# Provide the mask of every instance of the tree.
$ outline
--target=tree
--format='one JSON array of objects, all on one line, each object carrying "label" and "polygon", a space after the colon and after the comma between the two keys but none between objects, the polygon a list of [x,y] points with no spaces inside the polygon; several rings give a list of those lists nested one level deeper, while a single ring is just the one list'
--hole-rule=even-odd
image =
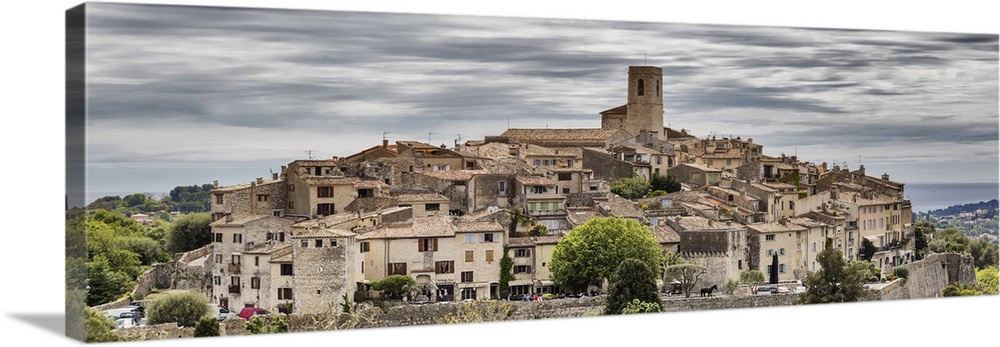
[{"label": "tree", "polygon": [[599,286],[617,270],[617,266],[626,259],[633,258],[645,263],[654,276],[658,276],[662,268],[662,250],[649,229],[633,219],[610,217],[597,217],[573,229],[560,240],[553,251],[550,267],[552,278],[562,289],[574,292],[582,292],[592,285]]},{"label": "tree", "polygon": [[874,255],[878,250],[876,246],[872,242],[866,238],[862,238],[861,242],[860,251],[860,258],[866,261],[870,261]]},{"label": "tree", "polygon": [[405,295],[409,293],[412,288],[416,285],[416,281],[411,277],[404,275],[397,274],[388,276],[380,280],[371,283],[371,288],[380,292],[387,297],[393,299],[400,299]]},{"label": "tree", "polygon": [[864,260],[859,260],[853,262],[849,265],[857,271],[861,277],[863,282],[876,282],[880,280],[881,271],[873,262]]},{"label": "tree", "polygon": [[634,299],[630,302],[622,309],[621,314],[625,315],[626,314],[655,313],[662,312],[662,306],[656,303],[644,302],[638,299]]},{"label": "tree", "polygon": [[656,174],[651,176],[649,181],[651,189],[655,191],[663,191],[667,193],[671,193],[676,192],[681,190],[681,185],[674,176],[668,174],[664,176]]},{"label": "tree", "polygon": [[151,325],[166,323],[175,322],[182,327],[194,327],[201,318],[210,314],[210,310],[208,300],[201,294],[194,292],[185,292],[187,293],[173,294],[158,297],[149,303],[146,312]]},{"label": "tree", "polygon": [[632,177],[634,178],[625,178],[614,181],[610,187],[611,192],[627,199],[636,199],[644,197],[650,190],[650,182],[644,179]]},{"label": "tree", "polygon": [[642,261],[630,258],[620,264],[610,281],[610,286],[605,305],[605,314],[622,314],[623,309],[635,299],[645,303],[655,304],[658,308],[655,312],[662,311],[662,303],[657,292],[656,278]]},{"label": "tree", "polygon": [[664,282],[671,281],[678,281],[686,297],[690,297],[691,292],[698,282],[701,276],[706,273],[706,268],[693,264],[688,264],[680,264],[668,266],[665,270],[665,275]]},{"label": "tree", "polygon": [[927,221],[922,221],[914,224],[914,240],[915,244],[914,246],[916,253],[918,259],[922,259],[927,250],[928,244],[926,236],[927,233],[933,233],[935,229],[934,225]]},{"label": "tree", "polygon": [[167,250],[172,253],[178,253],[193,250],[201,247],[211,242],[211,219],[208,213],[183,214],[171,223],[167,233]]},{"label": "tree", "polygon": [[815,272],[810,273],[807,277],[805,283],[808,288],[806,292],[801,294],[801,301],[808,304],[813,303],[850,302],[858,301],[865,292],[862,286],[863,276],[856,266],[848,266],[843,259],[843,255],[839,250],[827,249],[817,254],[817,260],[822,268]]},{"label": "tree", "polygon": [[282,317],[282,315],[272,315],[266,318],[259,316],[255,316],[245,324],[245,334],[248,335],[266,334],[279,333],[285,333],[291,331],[289,326]]},{"label": "tree", "polygon": [[994,295],[1000,293],[1000,274],[998,274],[998,266],[992,266],[986,268],[980,269],[976,271],[976,278],[979,286],[985,294],[992,294]]},{"label": "tree", "polygon": [[725,293],[729,295],[733,295],[735,291],[739,288],[740,282],[738,279],[733,278],[729,278],[725,281],[723,289]]},{"label": "tree", "polygon": [[501,298],[507,299],[510,292],[508,283],[514,280],[514,276],[512,272],[513,265],[513,261],[508,252],[508,248],[504,247],[502,256],[500,262],[499,294]]},{"label": "tree", "polygon": [[752,294],[757,295],[757,289],[766,282],[765,276],[762,271],[758,270],[745,270],[740,273],[740,283],[748,286]]},{"label": "tree", "polygon": [[201,318],[197,322],[195,326],[194,337],[205,337],[220,336],[220,322],[215,318],[210,315],[206,315]]},{"label": "tree", "polygon": [[984,294],[983,290],[980,288],[978,284],[963,284],[959,282],[950,282],[942,291],[942,295],[946,297],[963,296],[975,296]]},{"label": "tree", "polygon": [[85,339],[87,343],[104,342],[114,342],[122,340],[111,331],[116,327],[116,323],[108,316],[96,310],[89,308],[85,308],[85,313],[86,317],[84,321]]},{"label": "tree", "polygon": [[86,299],[87,305],[93,306],[113,301],[130,291],[135,282],[128,274],[121,271],[116,271],[112,269],[107,258],[103,255],[98,255],[91,261],[86,263],[87,271],[87,284],[89,288]]},{"label": "tree", "polygon": [[146,194],[140,193],[136,193],[128,195],[122,199],[126,207],[134,207],[142,204],[146,202],[147,198]]}]

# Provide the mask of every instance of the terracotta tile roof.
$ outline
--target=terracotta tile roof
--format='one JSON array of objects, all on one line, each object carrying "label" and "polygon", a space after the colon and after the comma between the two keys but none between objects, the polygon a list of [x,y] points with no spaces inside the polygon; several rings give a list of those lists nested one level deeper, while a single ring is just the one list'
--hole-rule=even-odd
[{"label": "terracotta tile roof", "polygon": [[743,150],[739,148],[731,148],[727,150],[720,152],[707,152],[701,156],[707,159],[720,159],[743,158]]},{"label": "terracotta tile roof", "polygon": [[682,163],[677,166],[685,166],[696,169],[706,172],[722,172],[722,169],[720,169],[714,168],[699,164],[689,163]]},{"label": "terracotta tile roof", "polygon": [[630,149],[634,151],[642,153],[646,153],[656,155],[662,155],[663,153],[656,149],[641,145],[635,144],[628,144],[624,145],[621,145],[617,147]]},{"label": "terracotta tile roof", "polygon": [[635,202],[629,200],[612,193],[607,193],[608,201],[596,201],[596,204],[608,210],[611,216],[618,217],[640,218],[644,217],[644,213]]},{"label": "terracotta tile roof", "polygon": [[535,244],[534,238],[530,237],[517,237],[508,239],[508,246],[513,247],[517,247],[534,246]]},{"label": "terracotta tile roof", "polygon": [[254,248],[243,252],[243,254],[271,254],[276,253],[285,249],[291,247],[291,245],[286,243],[279,243],[270,241],[256,245]]},{"label": "terracotta tile roof", "polygon": [[728,230],[738,228],[743,226],[742,224],[734,223],[727,226],[725,222],[721,222],[713,221],[703,217],[697,216],[685,216],[681,217],[674,217],[669,220],[674,221],[678,218],[680,218],[679,226],[681,230],[677,231],[692,231],[715,230]]},{"label": "terracotta tile roof", "polygon": [[344,209],[344,211],[355,212],[359,211],[364,212],[374,211],[385,208],[398,206],[399,200],[393,197],[360,197],[349,203]]},{"label": "terracotta tile roof", "polygon": [[441,170],[437,171],[427,171],[420,173],[427,176],[450,181],[466,181],[470,180],[474,176],[480,174],[485,174],[489,172],[485,170]]},{"label": "terracotta tile roof", "polygon": [[654,225],[650,227],[651,231],[656,239],[658,243],[664,244],[665,243],[680,243],[680,235],[671,227],[667,225]]},{"label": "terracotta tile roof", "polygon": [[507,129],[501,136],[524,142],[532,140],[559,141],[595,141],[602,142],[624,130],[618,129],[601,129],[591,128],[569,129],[562,129],[547,128],[543,129]]},{"label": "terracotta tile roof", "polygon": [[357,235],[357,234],[348,230],[333,228],[317,229],[308,229],[308,230],[291,236],[292,239],[308,238],[325,237],[348,237]]},{"label": "terracotta tile roof", "polygon": [[746,228],[762,233],[794,232],[803,231],[807,230],[799,225],[792,223],[787,223],[783,225],[777,222],[770,222],[768,223],[762,223],[748,224]]},{"label": "terracotta tile roof", "polygon": [[564,236],[556,235],[548,235],[550,236],[545,236],[533,237],[534,241],[536,245],[555,244],[557,244],[563,237]]},{"label": "terracotta tile roof", "polygon": [[427,201],[446,202],[450,200],[446,197],[437,193],[402,193],[404,194],[395,195],[399,203],[403,203],[418,202]]},{"label": "terracotta tile roof", "polygon": [[[213,193],[219,192],[217,193],[231,192],[243,189],[250,188],[257,181],[248,182],[235,185],[215,188],[210,191]],[[269,179],[263,179],[262,183],[256,185],[259,186],[282,183],[285,181],[280,177],[276,179],[267,178]]]},{"label": "terracotta tile roof", "polygon": [[356,177],[332,176],[308,176],[302,178],[305,183],[312,186],[325,185],[352,185],[356,188],[361,189],[375,189],[379,188],[384,189],[389,189],[390,186],[381,181],[373,179],[363,179]]},{"label": "terracotta tile roof", "polygon": [[235,216],[229,221],[225,218],[221,218],[209,224],[212,226],[242,226],[247,223],[253,221],[260,219],[274,217],[268,214],[256,214],[254,215],[247,215]]},{"label": "terracotta tile roof", "polygon": [[293,165],[304,166],[336,166],[340,164],[340,159],[305,159],[303,160],[297,160],[290,162],[289,166]]},{"label": "terracotta tile roof", "polygon": [[358,240],[373,239],[417,238],[426,237],[453,237],[455,233],[453,224],[449,221],[447,216],[430,216],[432,217],[414,218],[411,221],[406,223],[384,224],[376,227],[365,233],[358,236]]},{"label": "terracotta tile roof", "polygon": [[597,216],[596,212],[591,208],[567,208],[567,218],[572,225],[577,226],[581,225],[593,218]]},{"label": "terracotta tile roof", "polygon": [[506,231],[504,227],[495,221],[481,222],[473,222],[461,221],[455,224],[455,232],[502,232]]},{"label": "terracotta tile roof", "polygon": [[516,179],[518,182],[526,186],[552,186],[556,185],[557,181],[551,178],[544,177],[540,176],[517,176]]},{"label": "terracotta tile roof", "polygon": [[627,104],[620,106],[603,111],[599,112],[599,114],[604,114],[608,113],[615,114],[623,114],[627,113],[628,108]]}]

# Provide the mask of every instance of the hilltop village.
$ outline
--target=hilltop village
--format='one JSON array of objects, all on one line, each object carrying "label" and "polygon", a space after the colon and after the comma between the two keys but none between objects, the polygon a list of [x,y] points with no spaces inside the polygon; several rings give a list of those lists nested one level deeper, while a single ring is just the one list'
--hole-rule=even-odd
[{"label": "hilltop village", "polygon": [[[818,271],[816,256],[828,244],[844,253],[847,261],[857,260],[864,239],[879,248],[871,260],[885,272],[913,260],[913,218],[910,202],[904,198],[904,184],[890,180],[888,174],[869,176],[862,165],[853,171],[845,167],[800,161],[796,156],[769,156],[755,139],[703,137],[663,126],[662,68],[650,66],[630,66],[626,104],[601,111],[600,129],[510,129],[478,141],[455,143],[453,147],[412,141],[383,141],[350,156],[292,161],[270,176],[226,187],[215,182],[211,201],[213,248],[206,262],[212,277],[211,301],[233,310],[248,305],[270,308],[291,301],[296,313],[321,312],[332,304],[370,292],[370,283],[398,273],[415,278],[429,302],[500,298],[500,260],[506,252],[514,261],[510,295],[560,293],[548,267],[554,247],[567,232],[595,217],[633,218],[646,226],[663,248],[707,269],[700,286],[719,285],[750,268],[776,274],[780,283],[803,281],[808,271]],[[670,175],[682,185],[679,192],[633,200],[611,193],[611,183],[624,178],[650,178]]]}]

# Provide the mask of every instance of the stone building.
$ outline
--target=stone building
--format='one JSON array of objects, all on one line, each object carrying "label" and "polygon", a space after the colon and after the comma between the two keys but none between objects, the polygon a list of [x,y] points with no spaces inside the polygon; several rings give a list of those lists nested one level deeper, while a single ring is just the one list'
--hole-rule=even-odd
[{"label": "stone building", "polygon": [[706,274],[700,279],[699,286],[708,287],[715,285],[722,287],[727,279],[734,278],[738,279],[741,271],[748,268],[746,263],[749,253],[747,242],[747,230],[745,226],[737,223],[727,222],[718,222],[703,217],[693,216],[679,216],[666,219],[666,224],[675,230],[680,236],[680,243],[679,247],[680,255],[686,262],[706,267]]},{"label": "stone building", "polygon": [[246,289],[259,289],[259,285],[250,281],[252,277],[262,278],[268,271],[261,271],[261,263],[255,258],[251,261],[244,253],[252,251],[255,257],[259,257],[261,249],[257,246],[291,243],[291,225],[301,218],[287,217],[275,217],[271,215],[248,215],[239,217],[229,216],[211,223],[213,247],[212,256],[216,265],[212,272],[213,279],[212,300],[224,307],[235,309],[241,308],[246,304],[255,305],[259,304],[259,292],[252,291],[247,295]]},{"label": "stone building", "polygon": [[767,279],[771,277],[773,263],[773,257],[777,256],[778,261],[777,270],[778,282],[786,283],[804,279],[807,269],[806,262],[816,258],[808,259],[809,248],[805,247],[809,242],[807,228],[797,224],[791,223],[786,219],[782,219],[776,222],[750,224],[746,226],[749,239],[757,239],[750,242],[748,268],[762,271]]},{"label": "stone building", "polygon": [[234,216],[265,215],[281,216],[285,211],[287,196],[287,186],[284,179],[275,174],[270,179],[258,178],[254,181],[225,187],[219,187],[216,180],[215,188],[211,189],[212,199],[210,207],[213,221],[221,219],[228,215]]},{"label": "stone building", "polygon": [[332,309],[336,310],[336,304],[344,302],[345,297],[353,300],[354,294],[358,289],[358,282],[362,280],[361,273],[361,257],[360,248],[356,243],[356,234],[347,229],[345,224],[338,227],[331,227],[321,221],[314,227],[303,228],[292,236],[292,266],[293,281],[291,287],[278,287],[276,295],[278,300],[293,301],[294,313],[321,313]]},{"label": "stone building", "polygon": [[439,215],[445,215],[449,214],[450,205],[449,204],[449,199],[438,193],[402,193],[394,196],[397,198],[399,207],[413,207],[413,216],[418,218],[423,217]]},{"label": "stone building", "polygon": [[626,131],[634,137],[645,131],[658,133],[658,138],[667,139],[663,133],[663,117],[664,119],[662,88],[662,68],[651,66],[629,66],[628,73],[627,104],[600,112],[602,129],[621,129]]},{"label": "stone building", "polygon": [[680,183],[688,185],[692,187],[703,187],[717,183],[722,177],[722,170],[703,165],[688,163],[682,163],[668,169],[668,173],[676,178]]}]

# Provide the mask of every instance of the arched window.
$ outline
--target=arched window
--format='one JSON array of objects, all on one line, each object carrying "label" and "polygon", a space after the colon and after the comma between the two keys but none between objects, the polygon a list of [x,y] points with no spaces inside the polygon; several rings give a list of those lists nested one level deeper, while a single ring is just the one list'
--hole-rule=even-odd
[{"label": "arched window", "polygon": [[637,89],[637,95],[641,96],[644,95],[644,81],[641,79],[638,80]]}]

